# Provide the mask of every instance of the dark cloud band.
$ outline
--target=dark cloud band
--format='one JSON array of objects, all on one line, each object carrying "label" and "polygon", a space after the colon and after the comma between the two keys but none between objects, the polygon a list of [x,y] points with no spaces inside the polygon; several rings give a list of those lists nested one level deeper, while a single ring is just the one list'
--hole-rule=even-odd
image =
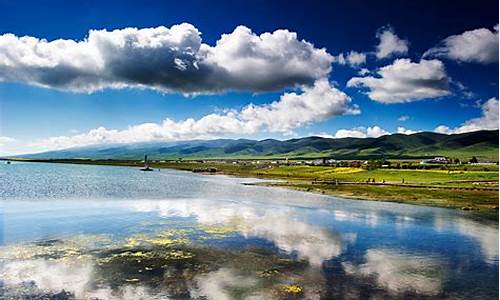
[{"label": "dark cloud band", "polygon": [[325,49],[319,49],[307,41],[299,40],[296,34],[287,30],[278,30],[271,33],[255,34],[247,27],[239,26],[231,33],[222,35],[214,47],[203,43],[200,32],[191,24],[184,23],[167,28],[162,26],[154,28],[128,28],[111,31],[103,30],[91,30],[85,40],[79,41],[61,39],[52,41],[27,36],[21,37],[10,34],[0,35],[0,80],[26,83],[39,86],[79,92],[92,92],[107,88],[149,88],[167,92],[178,92],[190,94],[203,93],[215,93],[230,90],[239,90],[257,92],[278,90],[305,84],[312,84],[315,80],[326,77],[330,71],[333,58]]}]

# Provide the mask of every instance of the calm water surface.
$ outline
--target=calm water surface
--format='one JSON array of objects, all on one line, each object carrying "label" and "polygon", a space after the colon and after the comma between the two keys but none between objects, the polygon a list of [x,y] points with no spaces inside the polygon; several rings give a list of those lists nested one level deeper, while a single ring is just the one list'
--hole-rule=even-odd
[{"label": "calm water surface", "polygon": [[136,168],[32,163],[0,164],[0,299],[302,299],[389,299],[394,298],[497,299],[498,292],[498,224],[479,224],[460,211],[405,205],[349,200],[282,189],[243,184],[256,182],[260,180],[203,175],[171,170],[140,172]]}]

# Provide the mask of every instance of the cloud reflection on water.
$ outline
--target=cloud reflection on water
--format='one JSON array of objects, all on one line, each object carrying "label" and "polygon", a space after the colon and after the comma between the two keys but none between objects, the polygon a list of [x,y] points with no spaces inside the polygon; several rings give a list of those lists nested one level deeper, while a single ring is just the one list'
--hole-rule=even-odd
[{"label": "cloud reflection on water", "polygon": [[483,261],[489,264],[498,263],[499,251],[499,233],[498,224],[494,225],[485,225],[469,219],[461,218],[449,219],[436,215],[434,219],[434,227],[436,231],[441,232],[449,230],[456,230],[462,235],[470,238],[477,242],[480,248]]},{"label": "cloud reflection on water", "polygon": [[216,206],[212,201],[202,200],[165,200],[163,201],[139,201],[129,204],[132,209],[142,212],[158,212],[161,216],[168,217],[178,216],[183,217],[194,217],[200,224],[234,224],[236,230],[246,237],[259,237],[273,242],[279,248],[288,253],[296,253],[299,258],[308,260],[311,265],[320,265],[324,261],[340,255],[343,249],[343,243],[348,240],[352,241],[356,236],[349,236],[343,237],[339,234],[325,228],[307,223],[299,218],[292,208],[282,208],[278,210],[259,208],[255,206],[247,206],[241,203],[219,201]]},{"label": "cloud reflection on water", "polygon": [[491,263],[498,262],[499,250],[499,234],[498,227],[486,226],[477,223],[473,221],[460,218],[456,223],[459,231],[463,234],[474,239],[479,243],[484,260],[487,263]]},{"label": "cloud reflection on water", "polygon": [[[0,268],[1,283],[10,289],[5,292],[8,299],[9,299],[8,293],[14,293],[14,299],[18,299],[18,295],[25,294],[30,299],[38,299],[35,295],[52,295],[50,296],[41,296],[40,299],[64,299],[68,298],[85,299],[134,300],[161,299],[167,299],[163,296],[151,294],[148,288],[141,285],[127,285],[121,286],[117,291],[108,286],[100,287],[95,287],[91,284],[94,282],[94,263],[87,259],[82,260],[74,258],[70,261],[62,259],[54,260],[50,260],[40,259],[21,260],[11,261],[3,264]],[[53,295],[64,291],[70,292],[73,296],[62,296],[58,297]]]},{"label": "cloud reflection on water", "polygon": [[342,264],[347,273],[352,275],[374,277],[378,285],[384,288],[392,294],[414,293],[422,295],[433,296],[440,294],[442,286],[443,266],[437,259],[415,254],[399,252],[391,249],[369,249],[365,255],[365,263],[357,265],[347,262]]},{"label": "cloud reflection on water", "polygon": [[[257,279],[253,277],[240,275],[232,269],[222,268],[207,274],[199,275],[196,280],[199,287],[198,291],[194,291],[194,296],[203,296],[210,300],[229,300],[233,299],[227,291],[230,288],[248,288],[253,286],[257,283]],[[263,299],[254,294],[252,299]],[[249,295],[243,299],[247,299],[253,295]]]}]

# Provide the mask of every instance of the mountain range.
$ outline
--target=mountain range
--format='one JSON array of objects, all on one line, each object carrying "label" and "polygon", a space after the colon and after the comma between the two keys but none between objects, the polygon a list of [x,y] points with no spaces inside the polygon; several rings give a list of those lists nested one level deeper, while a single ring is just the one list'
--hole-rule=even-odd
[{"label": "mountain range", "polygon": [[304,158],[327,157],[339,159],[411,158],[419,158],[441,156],[456,157],[462,159],[467,159],[475,156],[483,160],[498,160],[499,130],[492,131],[481,131],[449,135],[430,132],[422,132],[409,135],[399,134],[386,135],[376,138],[326,138],[314,136],[285,140],[266,139],[262,140],[238,139],[197,140],[189,141],[136,143],[132,144],[112,144],[71,148],[62,150],[24,155],[20,156],[24,158],[42,159],[142,159],[146,153],[150,159],[171,159],[236,158],[243,159],[257,158],[261,159],[270,158]]}]

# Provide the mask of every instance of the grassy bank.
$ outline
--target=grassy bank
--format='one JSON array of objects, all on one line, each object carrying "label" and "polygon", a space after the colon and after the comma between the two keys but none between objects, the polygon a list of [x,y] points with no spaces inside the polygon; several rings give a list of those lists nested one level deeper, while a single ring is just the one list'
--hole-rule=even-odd
[{"label": "grassy bank", "polygon": [[[317,166],[281,165],[264,164],[260,165],[250,162],[243,164],[234,164],[220,161],[204,162],[186,161],[182,162],[173,162],[151,163],[152,168],[168,168],[181,170],[202,172],[209,171],[222,174],[245,177],[253,177],[273,179],[281,179],[279,183],[268,183],[272,185],[350,198],[380,201],[384,201],[469,210],[489,218],[498,218],[498,166],[450,166],[445,169],[417,170],[380,168],[371,170],[361,168]],[[124,161],[104,160],[100,161],[78,160],[58,160],[51,162],[133,166],[143,166],[141,161]]]},{"label": "grassy bank", "polygon": [[[491,167],[486,170],[441,170],[411,170],[383,169],[367,170],[360,168],[337,168],[321,166],[274,166],[263,168],[259,168],[253,165],[244,166],[218,163],[201,164],[197,163],[169,163],[155,166],[186,170],[191,170],[207,168],[215,168],[221,173],[230,175],[277,179],[283,180],[282,182],[269,184],[285,187],[349,198],[403,203],[469,210],[491,215],[498,216],[498,189],[498,167]],[[370,179],[376,183],[366,183]]]},{"label": "grassy bank", "polygon": [[391,202],[440,207],[456,209],[461,209],[470,210],[485,217],[494,219],[498,219],[498,192],[490,191],[473,190],[469,191],[455,190],[447,190],[428,188],[417,189],[408,187],[394,186],[353,185],[331,185],[311,184],[307,182],[285,182],[281,183],[270,184],[272,185],[291,188],[304,191],[320,193],[354,199]]}]

